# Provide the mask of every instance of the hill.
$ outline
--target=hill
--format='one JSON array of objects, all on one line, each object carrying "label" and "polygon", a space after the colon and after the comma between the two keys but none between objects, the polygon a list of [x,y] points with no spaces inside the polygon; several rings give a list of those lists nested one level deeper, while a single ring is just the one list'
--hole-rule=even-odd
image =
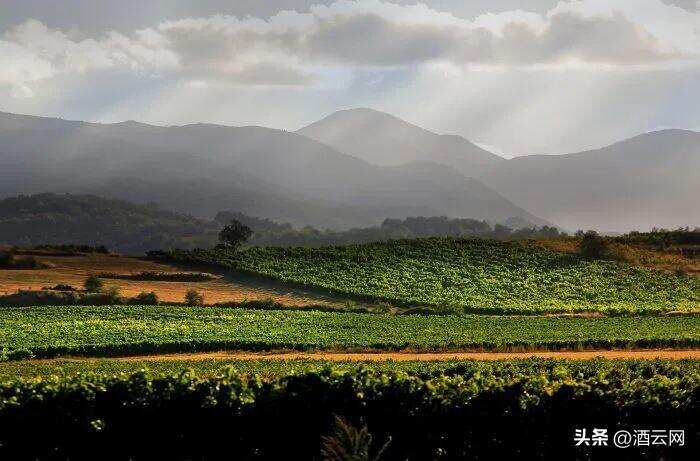
[{"label": "hill", "polygon": [[0,243],[8,245],[78,244],[105,245],[110,249],[125,253],[142,253],[153,248],[189,248],[213,245],[217,239],[218,225],[188,216],[163,210],[154,205],[137,205],[123,201],[86,195],[39,194],[30,196],[21,196],[0,200]]},{"label": "hill", "polygon": [[539,155],[519,157],[491,166],[478,176],[484,182],[531,211],[552,220],[564,228],[571,229],[597,228],[606,231],[649,230],[653,227],[673,228],[700,225],[700,206],[696,203],[700,193],[700,133],[683,130],[663,130],[637,136],[600,149],[565,155]]},{"label": "hill", "polygon": [[395,167],[379,167],[301,135],[262,127],[228,127],[203,124],[163,127],[134,123],[98,124],[4,114],[0,114],[0,196],[45,192],[89,193],[136,201],[153,201],[169,209],[211,219],[218,210],[231,209],[297,225],[338,228],[373,225],[387,218],[442,215],[499,221],[517,216],[538,225],[550,224],[525,211],[476,180],[466,178],[451,168],[431,162],[414,163]]},{"label": "hill", "polygon": [[389,114],[366,108],[359,108],[335,112],[325,118],[297,131],[298,133],[333,147],[338,150],[378,165],[394,166],[406,163],[431,161],[452,167],[466,176],[474,176],[475,169],[488,165],[497,164],[505,160],[479,147],[460,136],[437,134],[402,120]]},{"label": "hill", "polygon": [[341,293],[410,306],[432,306],[444,310],[504,313],[587,312],[595,311],[608,313],[700,310],[700,279],[645,269],[611,261],[589,261],[572,254],[557,253],[527,242],[507,242],[479,239],[431,238],[339,247],[311,248],[251,248],[235,255],[220,249],[172,253],[171,257],[184,262],[207,263],[274,278],[279,280],[318,287]]}]

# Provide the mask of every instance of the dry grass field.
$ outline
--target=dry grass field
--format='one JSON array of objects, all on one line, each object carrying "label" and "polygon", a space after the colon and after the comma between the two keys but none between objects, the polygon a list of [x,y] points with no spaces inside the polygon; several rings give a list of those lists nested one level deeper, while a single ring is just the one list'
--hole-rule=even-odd
[{"label": "dry grass field", "polygon": [[[115,279],[104,279],[105,287],[118,287],[123,296],[133,296],[143,292],[155,292],[162,302],[182,302],[188,290],[194,289],[205,295],[205,303],[210,304],[231,301],[235,302],[270,299],[289,306],[300,306],[314,304],[322,304],[341,307],[348,301],[335,297],[328,296],[308,290],[288,287],[282,284],[244,277],[235,277],[221,274],[216,280],[193,282],[151,281]],[[0,294],[9,294],[21,290],[36,290],[61,284],[66,284],[80,289],[88,276],[108,272],[120,274],[134,274],[147,271],[156,272],[184,272],[180,268],[139,258],[119,255],[88,254],[77,256],[35,256],[38,260],[52,267],[35,270],[8,270],[0,269]]]},{"label": "dry grass field", "polygon": [[[700,259],[683,257],[679,252],[671,250],[664,251],[639,245],[626,244],[615,242],[610,242],[610,250],[614,259],[636,266],[672,272],[681,271],[687,274],[700,277]],[[578,249],[579,240],[575,238],[549,238],[534,240],[534,244],[551,250],[563,253],[575,253]]]}]

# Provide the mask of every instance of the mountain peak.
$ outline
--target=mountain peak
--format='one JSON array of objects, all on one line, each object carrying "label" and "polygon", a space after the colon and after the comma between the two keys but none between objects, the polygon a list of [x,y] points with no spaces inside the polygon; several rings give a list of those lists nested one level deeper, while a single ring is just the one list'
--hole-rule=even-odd
[{"label": "mountain peak", "polygon": [[469,177],[474,174],[474,168],[493,164],[503,159],[456,135],[441,135],[405,121],[393,115],[369,108],[355,108],[338,111],[299,130],[299,134],[331,146],[338,150],[380,166],[394,166],[417,161],[430,161],[455,168]]},{"label": "mountain peak", "polygon": [[342,123],[347,124],[351,128],[361,125],[366,125],[370,128],[376,123],[399,125],[430,133],[429,131],[425,129],[399,118],[391,114],[367,107],[352,108],[339,110],[310,125],[299,130],[298,132],[309,131],[314,127],[319,127]]},{"label": "mountain peak", "polygon": [[114,123],[113,126],[130,127],[151,127],[152,125],[147,124],[133,120],[126,120],[126,121]]}]

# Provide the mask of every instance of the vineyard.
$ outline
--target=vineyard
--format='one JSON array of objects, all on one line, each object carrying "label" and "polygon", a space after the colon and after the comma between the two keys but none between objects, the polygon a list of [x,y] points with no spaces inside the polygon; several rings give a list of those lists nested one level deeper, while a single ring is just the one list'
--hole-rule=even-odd
[{"label": "vineyard", "polygon": [[[623,428],[672,428],[686,431],[684,444],[641,447],[633,452],[636,458],[667,459],[688,454],[687,449],[698,442],[697,412],[700,384],[698,362],[618,362],[596,361],[582,362],[526,361],[522,362],[464,363],[441,369],[411,370],[327,369],[265,379],[229,371],[216,376],[200,377],[191,372],[157,377],[144,372],[128,375],[110,374],[23,380],[0,384],[0,456],[4,459],[90,459],[109,446],[109,459],[316,459],[321,450],[320,436],[332,433],[335,418],[342,417],[352,427],[364,428],[374,439],[373,451],[386,444],[386,459],[576,459],[590,456],[589,447],[576,447],[572,440],[576,427]],[[613,447],[598,450],[606,456]]]},{"label": "vineyard", "polygon": [[576,317],[448,315],[441,316],[395,315],[308,311],[257,311],[238,309],[165,306],[105,306],[93,307],[71,306],[49,307],[5,308],[0,311],[0,342],[7,358],[42,357],[70,354],[100,356],[228,349],[245,350],[291,349],[296,350],[404,350],[475,350],[612,348],[697,347],[700,343],[700,316],[662,316],[584,318]]},{"label": "vineyard", "polygon": [[460,359],[425,360],[328,360],[323,358],[267,359],[253,360],[249,359],[223,358],[170,360],[156,356],[151,356],[147,359],[134,358],[126,361],[122,358],[61,358],[48,360],[0,362],[0,383],[25,379],[61,377],[68,378],[78,375],[109,375],[132,374],[146,369],[150,377],[160,377],[178,374],[186,369],[201,377],[216,377],[230,370],[249,376],[257,375],[264,379],[276,379],[291,375],[322,371],[328,368],[345,372],[353,372],[365,368],[387,373],[394,372],[403,372],[423,377],[485,373],[497,373],[503,377],[517,373],[521,375],[545,373],[549,375],[565,370],[570,375],[586,374],[588,370],[603,370],[609,372],[618,365],[629,369],[648,370],[661,365],[664,375],[676,375],[685,370],[700,374],[700,359],[609,359],[599,358],[587,360],[540,358],[515,358],[496,360]]},{"label": "vineyard", "polygon": [[272,248],[256,247],[237,253],[220,248],[187,252],[173,251],[167,257],[186,264],[209,264],[298,284],[323,288],[337,293],[390,302],[406,306],[435,306],[471,312],[492,313],[556,313],[596,311],[606,313],[645,313],[669,311],[696,311],[700,309],[700,278],[641,268],[614,261],[589,261],[572,254],[559,253],[527,243],[471,239],[430,238],[338,247],[312,248]]},{"label": "vineyard", "polygon": [[[237,253],[224,249],[177,251],[159,255],[167,265],[132,258],[90,257],[81,263],[68,258],[31,276],[45,281],[48,273],[79,286],[88,273],[100,274],[113,286],[129,288],[148,286],[179,293],[195,284],[211,298],[215,287],[225,294],[246,274],[246,287],[268,286],[277,298],[210,305],[57,305],[0,308],[0,459],[90,459],[108,447],[112,459],[318,459],[330,435],[344,430],[363,435],[371,454],[386,446],[382,459],[588,459],[591,453],[570,443],[575,427],[669,428],[685,430],[686,444],[697,444],[700,385],[700,360],[694,359],[700,346],[700,279],[609,261],[594,261],[529,243],[444,238],[325,248],[250,248]],[[582,358],[580,354],[643,357],[647,360],[510,360],[516,352],[554,354]],[[685,456],[680,447],[652,446],[634,451],[642,459],[671,459]],[[181,269],[221,269],[214,280],[202,280]],[[506,352],[509,360],[486,361],[485,353]],[[317,304],[286,305],[296,292],[298,300],[315,300]],[[662,352],[675,360],[649,360]],[[68,273],[57,273],[72,262],[77,266]],[[465,360],[467,352],[477,353],[479,360]],[[360,363],[344,358],[352,353],[360,356]],[[333,307],[319,302],[337,300]]]}]

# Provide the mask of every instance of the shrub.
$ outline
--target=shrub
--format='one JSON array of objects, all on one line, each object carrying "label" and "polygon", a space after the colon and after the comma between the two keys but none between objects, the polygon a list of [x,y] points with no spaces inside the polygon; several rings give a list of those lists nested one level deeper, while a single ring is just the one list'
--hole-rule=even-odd
[{"label": "shrub", "polygon": [[200,293],[193,289],[189,289],[186,293],[184,301],[185,301],[185,304],[192,306],[200,306],[204,305],[204,296]]},{"label": "shrub", "polygon": [[91,275],[85,280],[84,285],[85,290],[88,292],[96,293],[101,291],[103,289],[104,285],[103,281],[99,277],[95,275]]},{"label": "shrub", "polygon": [[597,234],[597,232],[591,230],[584,233],[579,244],[579,254],[583,257],[589,259],[602,259],[609,256],[609,250],[608,245],[604,238]]},{"label": "shrub", "polygon": [[157,305],[159,301],[157,294],[154,292],[142,292],[136,296],[129,299],[129,304],[142,305]]}]

